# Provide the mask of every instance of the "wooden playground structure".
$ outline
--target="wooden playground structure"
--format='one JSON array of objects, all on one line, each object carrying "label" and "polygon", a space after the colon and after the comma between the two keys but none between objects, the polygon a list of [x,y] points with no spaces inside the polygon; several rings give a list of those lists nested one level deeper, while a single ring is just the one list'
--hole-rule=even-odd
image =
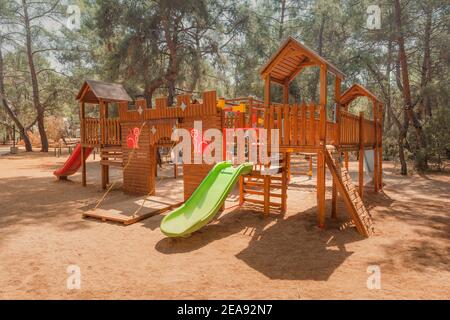
[{"label": "wooden playground structure", "polygon": [[[86,153],[88,149],[100,148],[101,182],[105,190],[109,183],[109,166],[123,168],[123,188],[126,193],[145,195],[154,195],[157,167],[157,148],[171,143],[170,138],[174,128],[194,129],[194,121],[202,121],[203,130],[214,128],[222,131],[227,128],[241,129],[256,128],[267,128],[269,142],[271,129],[279,129],[279,164],[275,167],[270,164],[255,164],[251,174],[240,177],[239,194],[239,204],[249,203],[260,207],[264,214],[285,212],[287,207],[287,190],[292,172],[292,158],[294,154],[307,154],[309,166],[307,174],[312,174],[312,157],[317,160],[317,212],[318,226],[324,229],[326,217],[325,193],[326,171],[328,166],[333,179],[331,216],[336,218],[338,194],[340,194],[357,229],[363,236],[370,236],[373,232],[372,220],[362,201],[364,186],[364,150],[374,150],[373,186],[376,193],[382,188],[382,132],[381,128],[382,104],[376,96],[357,83],[341,94],[341,84],[345,75],[324,58],[293,38],[288,38],[260,71],[264,84],[264,99],[260,100],[251,97],[228,99],[218,97],[215,91],[204,92],[201,99],[195,100],[188,94],[178,96],[174,105],[169,106],[166,97],[156,99],[153,108],[149,108],[146,100],[142,98],[133,100],[121,85],[88,80],[83,85],[77,97],[80,105],[81,140],[81,162],[82,184],[86,186]],[[318,103],[296,103],[289,94],[290,83],[307,67],[320,67],[320,93]],[[214,165],[204,164],[183,164],[183,178],[184,200],[188,199]],[[372,119],[366,119],[363,113],[356,115],[349,112],[349,104],[358,97],[367,97],[372,104]],[[358,188],[352,183],[348,170],[348,151],[359,153]],[[334,79],[333,108],[327,108],[328,99],[327,94],[329,73]],[[281,86],[282,90],[282,101],[272,101],[271,85]],[[91,105],[98,105],[97,116],[92,116],[93,110]],[[91,215],[104,220],[109,218]]]}]

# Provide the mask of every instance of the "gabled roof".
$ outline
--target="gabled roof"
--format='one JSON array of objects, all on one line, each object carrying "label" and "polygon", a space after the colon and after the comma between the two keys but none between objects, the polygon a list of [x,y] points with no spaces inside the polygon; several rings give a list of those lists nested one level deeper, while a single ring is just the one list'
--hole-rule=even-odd
[{"label": "gabled roof", "polygon": [[108,102],[119,102],[132,101],[131,97],[128,94],[124,88],[121,84],[111,83],[93,80],[85,80],[85,81],[78,94],[76,98],[77,100],[89,103],[99,103],[99,100],[103,100]]},{"label": "gabled roof", "polygon": [[377,97],[377,96],[361,85],[359,84],[353,84],[350,88],[345,91],[341,96],[340,103],[343,104],[348,104],[350,103],[358,97],[364,96],[370,99],[376,100],[377,102],[381,102]]},{"label": "gabled roof", "polygon": [[327,60],[299,41],[292,37],[289,37],[280,47],[266,64],[261,68],[260,73],[262,77],[270,75],[271,79],[277,82],[284,83],[293,81],[303,68],[311,66],[317,66],[323,64],[327,66],[328,71],[334,74],[339,78],[343,79],[346,75]]}]

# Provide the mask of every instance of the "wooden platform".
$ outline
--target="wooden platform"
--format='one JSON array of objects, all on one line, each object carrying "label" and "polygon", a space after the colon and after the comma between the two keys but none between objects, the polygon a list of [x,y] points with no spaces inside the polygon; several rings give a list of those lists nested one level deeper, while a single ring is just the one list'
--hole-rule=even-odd
[{"label": "wooden platform", "polygon": [[87,211],[82,214],[83,217],[95,218],[104,221],[110,221],[122,223],[125,225],[129,225],[150,217],[173,209],[179,206],[183,203],[183,199],[176,200],[165,197],[151,196],[146,198],[144,203],[142,206],[143,198],[141,197],[119,202],[102,205],[102,208],[92,209]]}]

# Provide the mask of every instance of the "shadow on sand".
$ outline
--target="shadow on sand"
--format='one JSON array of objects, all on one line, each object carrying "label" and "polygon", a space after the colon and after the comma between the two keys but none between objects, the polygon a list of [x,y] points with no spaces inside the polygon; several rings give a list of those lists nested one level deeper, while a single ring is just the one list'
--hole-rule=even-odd
[{"label": "shadow on sand", "polygon": [[[248,211],[244,208],[227,213],[213,224],[209,224],[188,238],[175,239],[171,238],[165,238],[156,243],[156,250],[165,254],[174,254],[195,251],[215,241],[237,235],[248,236],[250,240],[247,247],[235,256],[249,266],[271,279],[296,280],[317,280],[324,281],[353,253],[346,250],[345,245],[357,241],[365,239],[354,230],[339,231],[338,228],[342,220],[334,221],[330,219],[327,231],[316,228],[316,206],[305,211],[289,217],[265,218],[258,212]],[[331,206],[331,200],[327,205]]]}]

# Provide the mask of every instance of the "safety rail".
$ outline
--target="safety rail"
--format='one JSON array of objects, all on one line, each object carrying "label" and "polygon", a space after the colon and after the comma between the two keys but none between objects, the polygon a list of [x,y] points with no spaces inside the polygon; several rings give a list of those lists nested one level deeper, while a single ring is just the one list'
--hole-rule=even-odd
[{"label": "safety rail", "polygon": [[101,145],[121,145],[121,129],[120,122],[118,118],[107,118],[103,119],[93,118],[85,118],[84,122],[82,127],[84,131],[82,135],[82,143],[88,145],[94,146]]},{"label": "safety rail", "polygon": [[96,118],[85,118],[83,121],[82,128],[83,132],[81,136],[81,142],[85,144],[92,145],[99,145],[101,141],[100,120]]}]

